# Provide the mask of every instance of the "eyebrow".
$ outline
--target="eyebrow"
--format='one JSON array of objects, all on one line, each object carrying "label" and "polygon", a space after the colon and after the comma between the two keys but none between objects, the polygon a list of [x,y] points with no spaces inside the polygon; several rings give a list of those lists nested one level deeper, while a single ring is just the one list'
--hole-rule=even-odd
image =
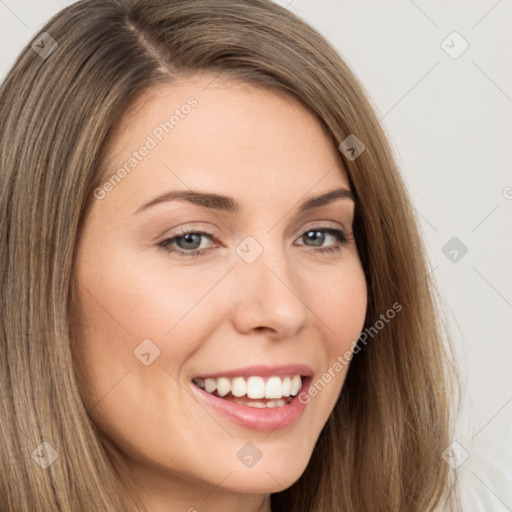
[{"label": "eyebrow", "polygon": [[[233,197],[211,193],[190,190],[184,191],[178,190],[165,192],[139,207],[133,215],[144,211],[153,206],[164,202],[175,201],[186,201],[204,208],[225,211],[229,213],[236,213],[240,211],[240,205]],[[348,199],[355,202],[355,198],[353,194],[350,190],[343,188],[338,188],[310,198],[303,202],[299,207],[299,212],[304,212],[310,210],[329,204],[338,199]]]}]

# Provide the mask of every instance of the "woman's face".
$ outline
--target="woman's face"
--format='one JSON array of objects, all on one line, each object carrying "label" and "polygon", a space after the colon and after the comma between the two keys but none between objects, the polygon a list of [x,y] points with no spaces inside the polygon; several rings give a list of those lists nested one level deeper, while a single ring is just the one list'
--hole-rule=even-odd
[{"label": "woman's face", "polygon": [[[324,194],[351,189],[335,148],[312,115],[294,101],[254,87],[203,75],[151,89],[125,113],[104,152],[106,168],[103,184],[96,189],[78,241],[75,272],[77,293],[76,312],[80,321],[76,364],[85,384],[85,398],[94,421],[120,449],[131,473],[154,503],[171,499],[177,510],[216,510],[212,504],[237,495],[238,504],[290,486],[304,471],[318,437],[336,403],[346,375],[346,356],[363,327],[366,308],[365,278],[352,233],[354,202],[346,192]],[[305,389],[320,379],[316,395],[306,396]]]}]

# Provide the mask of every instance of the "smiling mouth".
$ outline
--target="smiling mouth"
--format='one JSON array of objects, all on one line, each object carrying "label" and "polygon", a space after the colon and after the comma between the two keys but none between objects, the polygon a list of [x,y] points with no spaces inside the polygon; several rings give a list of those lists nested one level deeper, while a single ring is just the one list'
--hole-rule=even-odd
[{"label": "smiling mouth", "polygon": [[299,392],[303,385],[303,381],[307,380],[308,377],[297,375],[290,375],[285,377],[277,376],[264,377],[258,376],[245,377],[241,376],[232,378],[225,377],[213,378],[194,378],[192,381],[195,385],[213,396],[236,403],[256,408],[264,408],[283,407],[290,403]]}]

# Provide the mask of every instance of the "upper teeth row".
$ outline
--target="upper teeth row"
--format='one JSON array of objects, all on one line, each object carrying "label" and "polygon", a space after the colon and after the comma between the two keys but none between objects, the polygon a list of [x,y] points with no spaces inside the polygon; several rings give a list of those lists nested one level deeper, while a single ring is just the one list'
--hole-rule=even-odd
[{"label": "upper teeth row", "polygon": [[271,399],[278,399],[283,397],[294,396],[298,393],[302,386],[302,381],[300,375],[294,375],[296,376],[283,378],[276,376],[269,377],[266,383],[262,377],[256,376],[252,376],[246,379],[243,377],[238,377],[231,379],[222,377],[218,378],[194,379],[194,382],[200,387],[212,394],[216,389],[221,398],[225,396],[230,392],[236,397],[241,397],[245,395],[249,398],[254,399],[266,398]]}]

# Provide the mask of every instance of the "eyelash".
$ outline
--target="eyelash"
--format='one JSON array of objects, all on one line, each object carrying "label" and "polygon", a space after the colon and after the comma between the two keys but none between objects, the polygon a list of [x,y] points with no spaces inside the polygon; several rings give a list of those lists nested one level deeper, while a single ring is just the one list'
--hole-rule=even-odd
[{"label": "eyelash", "polygon": [[[180,232],[173,236],[164,240],[158,244],[158,247],[169,253],[173,253],[178,257],[194,258],[201,256],[212,248],[198,249],[191,251],[185,251],[180,249],[172,248],[170,244],[183,237],[189,234],[194,234],[208,237],[214,241],[214,238],[212,233],[185,228]],[[312,231],[317,231],[329,234],[336,237],[341,246],[333,247],[325,247],[323,248],[309,250],[306,252],[326,254],[332,254],[340,251],[342,245],[348,243],[348,236],[346,232],[342,230],[334,228],[318,226],[310,226],[299,238],[303,237],[308,233]]]}]

